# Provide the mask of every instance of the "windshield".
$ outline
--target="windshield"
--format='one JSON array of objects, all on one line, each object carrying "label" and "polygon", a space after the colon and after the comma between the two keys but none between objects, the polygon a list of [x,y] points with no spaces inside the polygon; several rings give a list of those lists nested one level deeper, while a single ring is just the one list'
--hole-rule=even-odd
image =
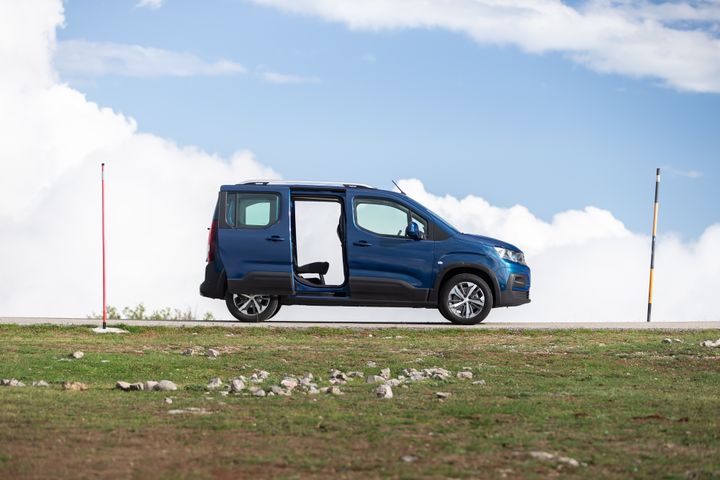
[{"label": "windshield", "polygon": [[405,197],[410,201],[418,207],[422,208],[425,211],[431,215],[436,222],[444,226],[448,229],[453,233],[462,233],[461,231],[444,219],[439,215],[417,201],[409,197]]}]

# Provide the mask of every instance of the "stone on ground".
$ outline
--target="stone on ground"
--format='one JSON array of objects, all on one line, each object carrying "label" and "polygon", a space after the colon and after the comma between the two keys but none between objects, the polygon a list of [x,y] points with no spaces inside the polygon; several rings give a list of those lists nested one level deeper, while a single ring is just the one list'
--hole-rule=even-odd
[{"label": "stone on ground", "polygon": [[67,382],[62,382],[62,387],[64,390],[77,391],[83,391],[88,389],[88,385],[84,383],[75,381],[69,382],[65,381]]},{"label": "stone on ground", "polygon": [[473,377],[473,373],[470,371],[461,371],[456,374],[458,379],[472,379]]},{"label": "stone on ground", "polygon": [[130,389],[130,383],[122,381],[117,381],[116,384],[115,388],[118,389],[125,391],[129,391]]},{"label": "stone on ground", "polygon": [[103,329],[102,326],[98,326],[100,327],[93,328],[92,331],[96,333],[129,333],[128,331],[120,328],[114,327],[107,327]]},{"label": "stone on ground", "polygon": [[173,391],[177,390],[177,387],[175,383],[171,381],[167,380],[162,380],[157,383],[155,390],[162,391]]},{"label": "stone on ground", "polygon": [[389,399],[393,398],[393,394],[392,389],[390,385],[384,384],[379,386],[378,386],[375,392],[377,396],[377,397],[382,398]]},{"label": "stone on ground", "polygon": [[220,352],[218,350],[214,349],[208,349],[206,352],[206,356],[209,358],[217,358],[220,356]]},{"label": "stone on ground", "polygon": [[436,392],[436,397],[440,399],[445,399],[449,398],[452,394],[449,392]]},{"label": "stone on ground", "polygon": [[81,351],[76,351],[71,354],[71,357],[76,359],[80,359],[84,357],[84,353]]},{"label": "stone on ground", "polygon": [[234,393],[240,392],[241,391],[245,389],[245,384],[242,379],[238,378],[236,378],[231,380],[230,385],[230,391]]},{"label": "stone on ground", "polygon": [[207,386],[208,391],[209,390],[213,390],[217,389],[221,387],[223,383],[221,379],[219,377],[215,377],[210,380],[210,381]]}]

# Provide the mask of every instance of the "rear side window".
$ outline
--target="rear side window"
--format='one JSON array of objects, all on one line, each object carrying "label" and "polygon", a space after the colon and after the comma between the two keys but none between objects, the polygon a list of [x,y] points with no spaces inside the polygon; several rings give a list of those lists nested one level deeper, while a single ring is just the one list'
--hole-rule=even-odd
[{"label": "rear side window", "polygon": [[227,196],[225,212],[225,222],[228,226],[242,228],[262,228],[273,224],[278,221],[279,215],[279,196],[275,194],[259,193],[228,193]]}]

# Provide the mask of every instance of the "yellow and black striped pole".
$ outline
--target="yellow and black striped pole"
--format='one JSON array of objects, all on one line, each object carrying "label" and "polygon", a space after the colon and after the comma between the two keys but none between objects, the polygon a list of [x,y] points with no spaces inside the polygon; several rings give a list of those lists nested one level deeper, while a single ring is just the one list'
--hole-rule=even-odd
[{"label": "yellow and black striped pole", "polygon": [[656,179],[654,203],[654,208],[652,232],[651,254],[651,258],[649,282],[648,304],[647,315],[647,322],[651,321],[652,302],[653,292],[654,270],[655,248],[657,231],[658,213],[659,204],[658,201],[658,195],[660,179],[660,168],[657,168],[656,173]]}]

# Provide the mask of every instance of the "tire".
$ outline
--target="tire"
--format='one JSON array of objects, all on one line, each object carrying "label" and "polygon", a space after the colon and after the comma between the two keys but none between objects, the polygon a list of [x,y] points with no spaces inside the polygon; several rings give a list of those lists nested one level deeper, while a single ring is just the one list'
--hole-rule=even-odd
[{"label": "tire", "polygon": [[488,315],[493,305],[494,300],[492,290],[484,280],[476,275],[466,273],[454,276],[445,282],[441,288],[438,300],[438,308],[442,315],[453,323],[461,325],[473,325],[482,322]]},{"label": "tire", "polygon": [[281,305],[279,301],[277,307],[275,310],[267,319],[268,320],[276,316],[279,311],[280,311],[281,307]]},{"label": "tire", "polygon": [[279,309],[279,301],[276,296],[262,295],[257,295],[235,294],[228,292],[225,299],[227,307],[231,314],[237,319],[243,322],[262,322],[272,317]]}]

